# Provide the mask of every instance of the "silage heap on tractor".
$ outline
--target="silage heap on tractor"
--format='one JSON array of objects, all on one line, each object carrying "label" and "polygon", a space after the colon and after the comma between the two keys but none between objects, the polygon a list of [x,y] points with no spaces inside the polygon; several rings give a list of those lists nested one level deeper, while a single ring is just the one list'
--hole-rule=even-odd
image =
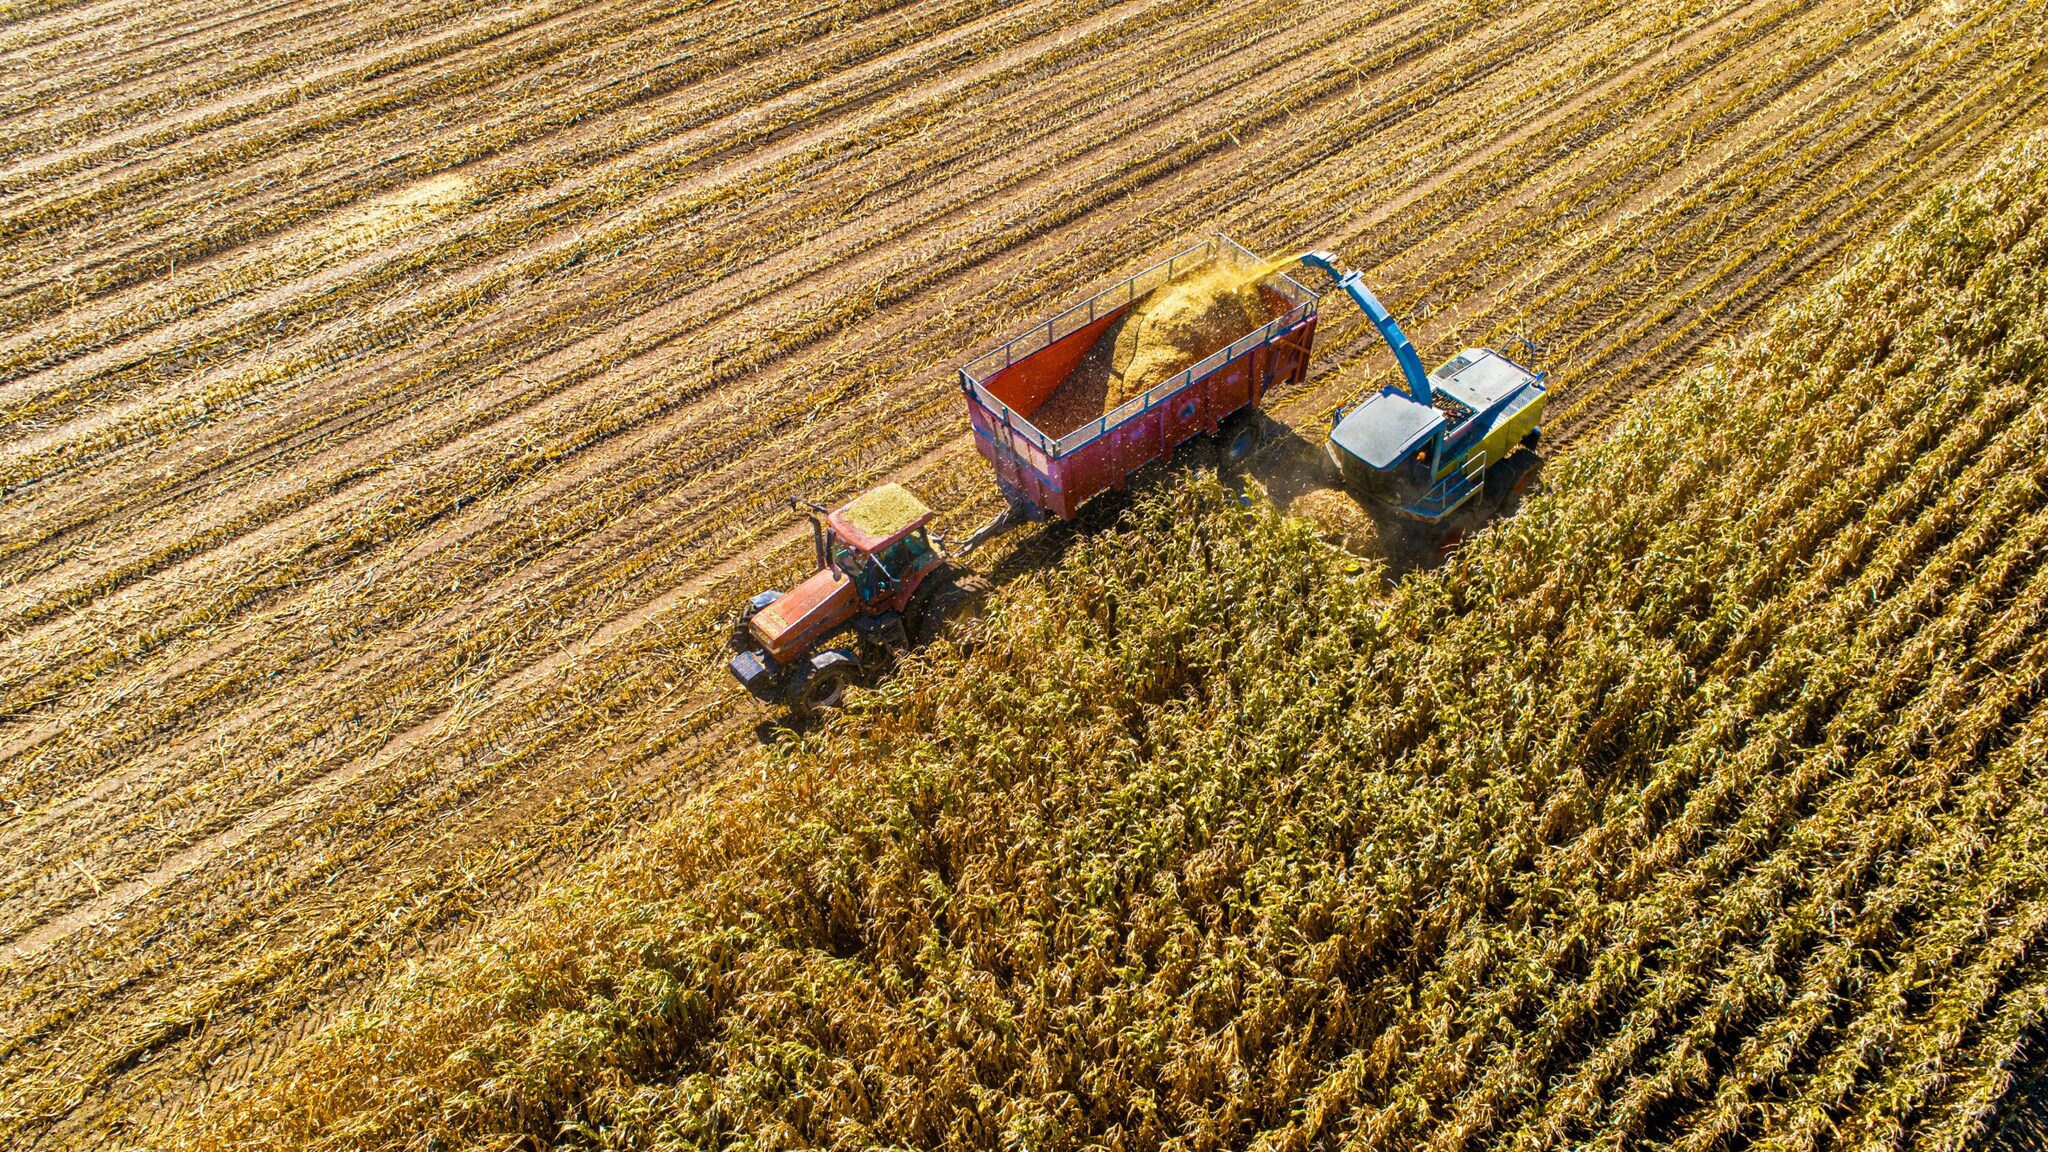
[{"label": "silage heap on tractor", "polygon": [[[1319,316],[1317,295],[1277,269],[1297,263],[1323,271],[1367,314],[1395,352],[1408,389],[1388,388],[1335,416],[1324,449],[1342,485],[1416,520],[1437,524],[1500,480],[1505,487],[1528,475],[1546,397],[1540,377],[1490,349],[1469,349],[1427,375],[1410,342],[1354,271],[1343,271],[1326,251],[1272,265],[1219,234],[1096,294],[963,367],[959,376],[978,451],[992,464],[1007,508],[970,537],[952,557],[926,529],[933,512],[900,485],[886,484],[833,511],[799,500],[791,504],[812,518],[816,571],[788,592],[768,591],[751,598],[739,619],[730,671],[756,697],[803,715],[839,703],[847,686],[885,670],[901,652],[935,638],[952,621],[978,613],[987,585],[954,562],[990,537],[1021,522],[1074,516],[1085,502],[1106,491],[1124,489],[1133,473],[1200,435],[1213,439],[1220,464],[1239,464],[1257,448],[1260,429],[1253,412],[1272,388],[1304,380]],[[1265,318],[1148,388],[1055,436],[1033,421],[1151,295],[1193,273],[1215,269],[1244,274]]]}]

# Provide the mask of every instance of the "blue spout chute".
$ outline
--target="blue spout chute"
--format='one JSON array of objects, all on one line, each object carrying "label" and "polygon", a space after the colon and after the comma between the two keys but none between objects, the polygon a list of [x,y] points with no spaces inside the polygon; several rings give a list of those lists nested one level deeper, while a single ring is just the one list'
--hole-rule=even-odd
[{"label": "blue spout chute", "polygon": [[1433,396],[1427,373],[1410,341],[1390,313],[1364,284],[1360,271],[1340,269],[1336,254],[1326,251],[1316,250],[1303,253],[1298,262],[1324,272],[1360,307],[1392,350],[1408,385],[1410,396],[1423,404],[1431,403]]}]

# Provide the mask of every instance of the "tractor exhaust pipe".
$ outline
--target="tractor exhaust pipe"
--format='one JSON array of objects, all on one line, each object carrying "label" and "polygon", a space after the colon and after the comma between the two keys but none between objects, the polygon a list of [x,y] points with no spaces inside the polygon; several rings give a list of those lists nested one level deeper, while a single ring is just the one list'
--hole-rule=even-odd
[{"label": "tractor exhaust pipe", "polygon": [[798,497],[790,497],[788,502],[792,510],[804,515],[810,522],[813,530],[814,552],[818,569],[829,566],[830,558],[827,554],[824,519],[829,513],[827,509],[811,501]]}]

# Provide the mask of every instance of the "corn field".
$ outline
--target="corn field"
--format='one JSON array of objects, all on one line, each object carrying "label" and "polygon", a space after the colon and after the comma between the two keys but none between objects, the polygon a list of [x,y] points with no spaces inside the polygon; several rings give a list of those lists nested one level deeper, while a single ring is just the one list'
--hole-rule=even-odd
[{"label": "corn field", "polygon": [[1393,584],[1290,519],[1205,479],[1153,493],[1114,531],[1081,538],[1052,572],[1016,583],[971,645],[937,649],[822,734],[783,746],[437,961],[413,969],[287,1061],[283,1088],[250,1093],[191,1139],[206,1148],[793,1147],[1250,1148],[1966,1148],[1982,1143],[2016,1074],[2039,1068],[2048,1031],[2048,565],[2048,137],[2035,136],[1966,181],[1939,188],[1852,266],[1636,404],[1554,467],[1548,489],[1437,569]]},{"label": "corn field", "polygon": [[[735,603],[797,570],[808,541],[785,498],[837,502],[884,478],[911,483],[955,532],[994,512],[998,498],[970,444],[950,369],[1055,308],[1216,229],[1268,253],[1330,246],[1365,271],[1433,361],[1463,345],[1527,339],[1550,371],[1558,452],[1602,431],[1633,396],[1684,376],[1706,348],[1822,282],[1929,189],[1977,170],[2006,143],[2048,124],[2048,21],[2038,0],[1311,0],[1291,5],[1175,0],[868,0],[767,11],[717,0],[455,3],[0,0],[0,786],[0,1145],[123,1146],[169,1140],[395,973],[459,945],[746,762],[769,715],[733,697],[718,640]],[[1384,349],[1361,319],[1327,307],[1309,381],[1268,398],[1275,420],[1312,437],[1331,407],[1390,378]]]}]

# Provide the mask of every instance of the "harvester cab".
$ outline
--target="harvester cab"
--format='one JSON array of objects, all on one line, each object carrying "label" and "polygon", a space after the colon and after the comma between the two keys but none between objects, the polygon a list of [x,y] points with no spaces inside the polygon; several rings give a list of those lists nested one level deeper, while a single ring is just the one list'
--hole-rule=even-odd
[{"label": "harvester cab", "polygon": [[1392,508],[1398,514],[1428,524],[1438,524],[1485,492],[1501,495],[1518,492],[1533,476],[1547,394],[1543,374],[1532,372],[1498,351],[1468,347],[1430,374],[1397,322],[1363,282],[1360,272],[1341,269],[1333,252],[1310,251],[1298,260],[1325,273],[1359,306],[1392,349],[1407,387],[1387,387],[1348,408],[1336,409],[1324,448],[1335,478],[1348,489]]},{"label": "harvester cab", "polygon": [[800,716],[840,704],[847,687],[885,668],[901,651],[934,638],[948,623],[978,610],[986,589],[977,578],[957,572],[927,528],[934,513],[906,488],[892,483],[875,488],[835,510],[793,498],[792,507],[810,518],[815,558],[814,573],[787,591],[767,590],[748,600],[735,627],[730,672],[754,695],[765,702],[786,704]]}]

